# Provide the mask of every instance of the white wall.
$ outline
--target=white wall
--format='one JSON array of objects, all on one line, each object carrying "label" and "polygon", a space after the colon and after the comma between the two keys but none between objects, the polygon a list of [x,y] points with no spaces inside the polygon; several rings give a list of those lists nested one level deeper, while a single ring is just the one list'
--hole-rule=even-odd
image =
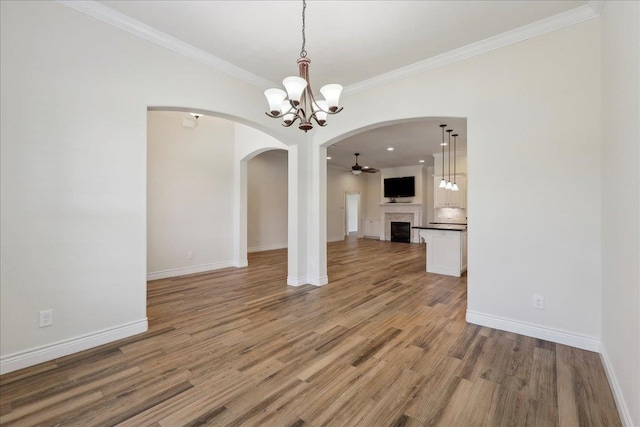
[{"label": "white wall", "polygon": [[[150,279],[193,273],[231,266],[233,254],[232,247],[228,244],[232,239],[232,228],[222,225],[231,223],[233,211],[231,178],[233,174],[234,136],[234,123],[225,119],[203,116],[197,120],[197,127],[192,129],[182,126],[183,119],[190,117],[189,113],[152,111],[148,113],[147,146],[147,272]],[[191,251],[192,259],[187,256]]]},{"label": "white wall", "polygon": [[[315,135],[315,144],[326,145],[341,135],[382,122],[419,117],[466,117],[468,130],[468,190],[469,233],[468,320],[597,350],[600,333],[601,264],[600,260],[601,224],[600,170],[600,26],[598,20],[591,20],[540,36],[373,89],[352,94],[344,100],[344,120],[336,120]],[[531,305],[534,293],[545,296],[545,310],[534,310]],[[502,139],[498,135],[510,135],[509,142]],[[502,209],[503,215],[495,215],[496,209]]]},{"label": "white wall", "polygon": [[248,188],[247,192],[248,202],[247,243],[249,252],[268,250],[287,247],[288,181],[288,152],[283,150],[272,150],[260,154],[248,162]]},{"label": "white wall", "polygon": [[365,191],[363,199],[361,200],[361,204],[363,212],[362,217],[375,220],[380,220],[381,214],[379,205],[382,199],[381,181],[380,172],[375,174],[366,174],[365,179]]},{"label": "white wall", "polygon": [[[264,104],[262,90],[55,2],[0,2],[1,82],[1,229],[0,328],[1,346],[0,371],[16,369],[146,330],[146,127],[148,106],[171,106],[219,112],[247,123],[255,122],[282,141],[298,138],[254,108]],[[54,326],[37,328],[38,311],[53,308]]]},{"label": "white wall", "polygon": [[604,3],[602,14],[602,111],[603,115],[602,138],[602,312],[602,352],[609,376],[614,379],[612,386],[620,412],[627,425],[640,426],[640,200],[640,125],[640,8],[638,2],[612,2]]}]

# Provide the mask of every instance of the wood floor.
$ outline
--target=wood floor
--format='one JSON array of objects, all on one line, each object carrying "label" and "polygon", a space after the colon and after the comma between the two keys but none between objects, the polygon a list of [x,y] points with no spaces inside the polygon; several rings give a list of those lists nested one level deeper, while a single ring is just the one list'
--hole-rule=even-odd
[{"label": "wood floor", "polygon": [[147,426],[246,425],[257,426],[557,426],[620,426],[620,420],[598,354],[465,323],[466,279],[425,273],[424,246],[362,239],[329,244],[329,286],[319,287],[286,287],[286,252],[282,250],[250,254],[250,267],[150,282],[148,288],[149,332],[130,338],[0,377],[0,425]]}]

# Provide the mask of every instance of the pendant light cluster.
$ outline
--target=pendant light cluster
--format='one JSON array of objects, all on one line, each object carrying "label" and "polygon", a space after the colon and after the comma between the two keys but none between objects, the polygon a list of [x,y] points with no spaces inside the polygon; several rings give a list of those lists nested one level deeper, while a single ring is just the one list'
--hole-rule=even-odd
[{"label": "pendant light cluster", "polygon": [[[442,124],[438,126],[440,126],[442,130],[442,140],[441,144],[442,148],[442,178],[438,188],[444,188],[448,190],[455,191],[460,191],[456,181],[456,165],[457,161],[456,154],[456,144],[458,135],[457,133],[452,135],[453,130],[448,128],[446,131],[448,134],[448,144],[445,139],[444,133],[447,126],[446,124]],[[451,138],[453,135],[454,141],[454,162],[453,183],[451,177]],[[445,169],[444,165],[445,153],[445,146],[449,145],[448,146],[448,180],[445,180]]]},{"label": "pendant light cluster", "polygon": [[338,84],[328,84],[319,89],[325,99],[316,100],[310,87],[309,70],[310,60],[305,49],[306,40],[305,31],[305,17],[306,1],[303,0],[302,17],[302,45],[300,57],[297,61],[299,69],[299,76],[289,76],[282,81],[286,91],[278,88],[267,89],[264,93],[269,104],[269,110],[266,114],[273,118],[283,118],[283,126],[290,127],[296,120],[300,120],[299,129],[306,132],[313,128],[312,119],[320,126],[326,126],[327,116],[339,113],[342,109],[338,104],[343,87]]}]

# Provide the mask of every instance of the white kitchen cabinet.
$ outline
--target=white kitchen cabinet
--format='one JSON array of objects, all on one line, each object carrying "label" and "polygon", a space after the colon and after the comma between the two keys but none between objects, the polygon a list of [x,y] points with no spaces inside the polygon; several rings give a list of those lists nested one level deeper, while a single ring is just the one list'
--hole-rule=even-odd
[{"label": "white kitchen cabinet", "polygon": [[[454,191],[438,187],[442,178],[441,176],[434,177],[434,208],[466,208],[466,175],[462,174],[457,174],[456,179],[459,189],[458,191]],[[445,176],[445,181],[449,177]]]},{"label": "white kitchen cabinet", "polygon": [[380,237],[380,220],[376,219],[363,219],[362,224],[363,236],[368,237]]},{"label": "white kitchen cabinet", "polygon": [[446,229],[435,226],[430,228],[421,228],[419,231],[420,237],[426,241],[426,272],[459,277],[467,270],[467,229]]}]

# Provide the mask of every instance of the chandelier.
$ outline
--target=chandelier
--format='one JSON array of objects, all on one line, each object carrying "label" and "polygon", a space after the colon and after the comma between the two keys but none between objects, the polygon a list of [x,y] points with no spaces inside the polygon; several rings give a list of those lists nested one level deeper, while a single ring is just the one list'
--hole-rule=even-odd
[{"label": "chandelier", "polygon": [[267,89],[264,93],[269,104],[269,110],[266,114],[271,118],[283,118],[283,126],[288,127],[298,120],[300,121],[298,128],[306,132],[313,128],[312,119],[320,126],[326,126],[327,116],[339,113],[343,109],[337,105],[343,88],[340,84],[329,84],[320,88],[320,93],[326,98],[316,100],[311,89],[309,75],[310,60],[305,49],[306,40],[305,31],[305,18],[306,0],[303,0],[302,15],[302,44],[300,57],[297,61],[300,76],[289,76],[282,81],[286,91],[276,88]]}]

